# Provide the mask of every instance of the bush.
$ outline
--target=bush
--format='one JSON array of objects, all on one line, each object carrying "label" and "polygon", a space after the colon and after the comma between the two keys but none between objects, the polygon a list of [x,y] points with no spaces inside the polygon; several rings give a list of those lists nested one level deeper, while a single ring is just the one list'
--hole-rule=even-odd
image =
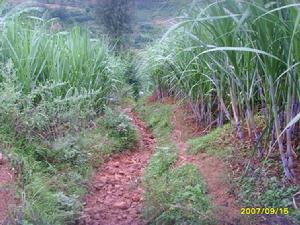
[{"label": "bush", "polygon": [[[300,214],[299,210],[294,209],[293,202],[293,196],[299,189],[299,185],[284,184],[276,177],[269,175],[270,171],[265,168],[259,168],[250,173],[243,177],[235,183],[236,187],[237,195],[241,203],[246,207],[257,207],[280,208],[289,208],[289,215],[279,215],[275,218],[282,218],[280,224],[299,224],[300,218]],[[277,224],[279,220],[275,222]]]},{"label": "bush", "polygon": [[63,84],[52,93],[53,97],[62,99],[72,96],[75,92],[80,93],[84,93],[95,97],[93,106],[101,108],[103,103],[107,101],[111,94],[115,94],[117,89],[121,89],[123,78],[122,63],[119,58],[115,57],[104,39],[91,39],[89,35],[88,31],[84,31],[78,27],[74,27],[70,32],[55,32],[51,30],[54,21],[44,21],[42,18],[38,19],[25,15],[21,14],[5,21],[3,31],[0,36],[0,41],[2,49],[0,58],[3,63],[12,60],[16,76],[16,81],[22,84],[20,88],[23,96],[29,94],[34,90],[49,84]]},{"label": "bush", "polygon": [[169,105],[158,103],[153,104],[149,105],[142,101],[144,101],[145,100],[141,100],[138,105],[138,108],[136,109],[152,131],[154,135],[160,144],[170,143],[169,142],[169,137],[172,129],[171,120],[172,110],[170,105]]},{"label": "bush", "polygon": [[135,128],[132,124],[130,118],[126,115],[122,113],[114,112],[111,108],[105,107],[105,115],[102,123],[105,128],[109,130],[109,134],[108,135],[112,138],[118,142],[116,143],[118,143],[116,147],[118,151],[121,151],[130,149],[134,147],[137,143],[138,138],[137,136],[137,132]]},{"label": "bush", "polygon": [[106,109],[105,122],[101,121],[107,126],[100,127],[96,120],[103,111],[103,106],[112,98],[117,99],[123,94],[122,89],[125,65],[120,58],[114,56],[104,40],[91,40],[87,32],[75,28],[69,32],[59,32],[51,30],[51,21],[45,21],[41,18],[31,17],[20,13],[22,16],[6,19],[0,37],[0,144],[18,172],[18,193],[22,196],[20,209],[16,209],[15,216],[9,224],[49,224],[53,225],[68,224],[74,224],[79,215],[81,207],[80,199],[87,190],[87,181],[94,166],[98,166],[104,158],[115,150],[128,149],[134,146],[137,141],[137,134],[128,117],[123,114],[119,116]]},{"label": "bush", "polygon": [[1,50],[0,64],[1,62],[0,83],[1,88],[0,117],[5,120],[11,121],[10,127],[19,135],[26,135],[30,140],[31,136],[52,140],[62,137],[66,133],[74,133],[90,126],[91,121],[111,98],[118,99],[122,93],[122,84],[124,80],[124,64],[120,58],[115,57],[104,40],[91,40],[87,31],[83,31],[76,27],[69,32],[51,32],[51,21],[46,21],[22,14],[8,19],[4,23],[3,31],[0,36]]},{"label": "bush", "polygon": [[[120,149],[120,140],[107,134],[113,130],[102,127],[92,129],[85,129],[81,133],[70,135],[54,140],[44,140],[42,141],[34,139],[30,142],[21,137],[9,139],[3,136],[0,136],[1,143],[8,143],[5,148],[5,152],[9,157],[14,167],[18,170],[19,178],[19,193],[26,197],[22,199],[21,209],[16,209],[15,216],[19,218],[19,224],[49,224],[53,225],[72,224],[78,219],[81,208],[81,199],[87,190],[91,171],[102,162],[114,151]],[[14,224],[13,222],[8,224]]]},{"label": "bush", "polygon": [[251,176],[242,177],[244,178],[238,183],[240,192],[239,193],[239,197],[243,202],[247,206],[267,207],[280,208],[292,208],[292,198],[293,194],[297,192],[297,186],[285,186],[279,182],[278,178],[274,177],[268,177],[266,169],[259,168],[254,171]]},{"label": "bush", "polygon": [[14,128],[14,124],[17,117],[17,107],[16,103],[20,95],[20,93],[17,89],[15,82],[16,78],[15,71],[13,70],[13,66],[11,61],[10,60],[7,64],[3,65],[0,64],[0,123],[2,127],[2,129],[8,130],[12,128]]}]

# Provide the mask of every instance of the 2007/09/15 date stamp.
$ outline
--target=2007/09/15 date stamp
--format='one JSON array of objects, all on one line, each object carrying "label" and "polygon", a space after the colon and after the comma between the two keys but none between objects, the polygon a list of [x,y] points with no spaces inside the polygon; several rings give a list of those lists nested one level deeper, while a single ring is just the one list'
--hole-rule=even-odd
[{"label": "2007/09/15 date stamp", "polygon": [[240,210],[240,214],[243,215],[288,215],[289,213],[289,209],[287,208],[256,208],[252,207],[254,208],[241,208]]}]

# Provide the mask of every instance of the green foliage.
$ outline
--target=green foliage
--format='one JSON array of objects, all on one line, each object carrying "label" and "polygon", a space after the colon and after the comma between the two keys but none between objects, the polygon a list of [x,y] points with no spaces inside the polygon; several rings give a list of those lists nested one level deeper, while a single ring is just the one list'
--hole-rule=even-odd
[{"label": "green foliage", "polygon": [[70,97],[75,92],[88,94],[92,96],[96,95],[95,106],[99,106],[100,102],[105,102],[110,94],[114,93],[119,83],[122,79],[122,64],[120,60],[114,57],[104,40],[91,40],[87,31],[83,31],[76,27],[69,32],[57,32],[52,30],[51,25],[55,22],[51,21],[44,21],[41,19],[31,19],[33,18],[22,14],[20,17],[16,17],[6,20],[2,34],[0,36],[1,48],[1,59],[5,62],[11,59],[16,72],[17,81],[22,83],[21,89],[23,94],[29,94],[33,90],[46,83],[65,84],[56,89],[53,94],[56,98]]},{"label": "green foliage", "polygon": [[144,212],[145,218],[152,224],[214,224],[212,218],[210,202],[205,193],[205,187],[196,167],[190,164],[174,169],[172,167],[177,159],[177,152],[175,146],[170,144],[170,136],[172,128],[171,121],[172,111],[171,106],[159,103],[150,104],[140,101],[137,109],[150,128],[153,132],[156,138],[158,147],[155,153],[151,158],[145,170],[143,182],[145,190],[145,194],[146,206]]},{"label": "green foliage", "polygon": [[145,190],[146,208],[145,213],[146,219],[150,219],[152,224],[181,224],[185,223],[192,224],[212,224],[212,221],[209,215],[211,215],[211,206],[205,194],[205,188],[201,178],[197,169],[195,166],[189,164],[173,170],[170,168],[176,160],[176,153],[171,146],[170,148],[159,148],[151,159],[145,173],[144,182]]},{"label": "green foliage", "polygon": [[[75,159],[71,158],[69,163],[65,164],[63,160],[50,161],[54,157],[50,157],[46,154],[51,152],[50,149],[44,150],[46,147],[36,143],[29,144],[19,138],[14,143],[10,143],[13,147],[9,149],[4,149],[9,153],[9,157],[19,171],[19,193],[22,195],[21,208],[16,208],[15,214],[23,216],[17,216],[18,224],[56,224],[58,225],[73,222],[79,215],[81,207],[80,198],[85,192],[86,178],[89,173],[88,171],[90,166],[85,159],[80,166],[74,166]],[[72,147],[65,145],[69,148],[63,153],[70,154],[66,151]],[[61,155],[56,157],[61,160]],[[17,218],[12,218],[12,223]],[[49,160],[47,161],[47,156]]]},{"label": "green foliage", "polygon": [[152,156],[150,161],[147,167],[147,169],[145,173],[145,180],[149,180],[157,178],[161,176],[168,171],[171,165],[175,163],[177,158],[176,151],[174,151],[175,147],[176,146],[165,146],[167,147],[162,147],[157,149],[156,153]]},{"label": "green foliage", "polygon": [[269,178],[265,176],[265,171],[262,169],[257,169],[253,175],[244,177],[239,184],[239,197],[245,205],[253,207],[255,206],[264,207],[268,207],[281,208],[285,207],[288,208],[292,208],[292,198],[293,194],[297,191],[297,186],[285,186],[279,182],[278,178],[274,177]]},{"label": "green foliage", "polygon": [[44,148],[35,150],[37,155],[39,155],[36,160],[44,161],[44,160],[52,164],[52,163],[61,164],[70,164],[74,167],[79,167],[87,163],[88,157],[85,152],[82,151],[82,148],[79,137],[75,138],[73,136],[69,136],[57,140],[52,144],[51,149]]},{"label": "green foliage", "polygon": [[[251,137],[257,141],[262,140],[258,125],[255,121],[255,115],[261,114],[269,126],[275,130],[275,139],[277,140],[285,174],[288,179],[293,179],[296,175],[292,165],[288,165],[287,161],[292,161],[292,133],[299,129],[299,122],[296,116],[299,112],[299,108],[293,106],[299,105],[299,93],[296,89],[299,84],[299,62],[300,58],[299,49],[299,3],[292,4],[288,1],[279,1],[267,2],[262,0],[250,1],[224,0],[226,1],[194,1],[190,12],[167,31],[161,40],[144,51],[139,69],[139,74],[147,74],[152,80],[154,87],[158,92],[160,98],[164,91],[174,93],[174,95],[183,96],[190,101],[197,119],[205,126],[209,126],[216,121],[220,124],[230,120],[234,122],[239,138],[243,140],[243,131],[241,124],[244,120]],[[270,144],[273,137],[266,132]],[[295,122],[294,126],[289,126],[291,121]]]},{"label": "green foliage", "polygon": [[206,152],[206,153],[220,157],[222,159],[224,159],[224,157],[229,157],[231,152],[234,149],[231,146],[230,140],[229,140],[225,137],[229,130],[229,126],[225,124],[225,126],[213,130],[209,133],[205,135],[188,140],[187,145],[188,143],[188,152],[194,154],[198,153],[199,152]]},{"label": "green foliage", "polygon": [[[95,123],[103,125],[93,129],[84,129],[82,132],[58,138],[52,141],[45,139],[39,140],[35,138],[29,142],[23,137],[14,138],[16,137],[9,138],[9,134],[5,133],[0,136],[1,143],[7,143],[2,146],[12,163],[19,173],[19,193],[23,195],[21,208],[16,210],[15,215],[21,224],[52,224],[50,225],[73,224],[79,216],[82,206],[81,199],[87,190],[89,178],[93,169],[105,160],[105,158],[122,148],[127,149],[133,146],[137,141],[136,131],[131,124],[129,119],[124,115],[113,114],[107,108],[105,117]],[[1,124],[0,130],[3,131]]]},{"label": "green foliage", "polygon": [[3,30],[0,36],[1,49],[0,82],[2,100],[0,104],[0,119],[10,121],[10,129],[15,131],[17,135],[25,135],[28,139],[35,137],[54,140],[61,137],[66,133],[75,133],[92,125],[91,120],[103,109],[103,105],[113,99],[117,100],[121,96],[127,95],[123,90],[125,65],[120,58],[115,57],[109,49],[104,40],[91,40],[87,31],[82,31],[78,27],[69,32],[61,32],[53,31],[51,27],[55,21],[45,21],[41,18],[33,17],[24,12],[19,15],[6,18]]},{"label": "green foliage", "polygon": [[126,66],[120,58],[115,57],[109,49],[104,40],[91,40],[87,32],[76,28],[69,32],[61,32],[53,31],[51,27],[55,21],[45,21],[41,18],[33,17],[23,13],[19,15],[6,18],[0,38],[1,47],[0,84],[1,88],[0,119],[10,121],[10,129],[15,130],[17,135],[26,135],[29,139],[33,136],[45,139],[54,139],[62,137],[66,133],[75,133],[85,128],[92,126],[91,120],[103,110],[103,105],[113,99],[116,103],[120,96],[126,96],[127,85],[125,85],[124,73]]},{"label": "green foliage", "polygon": [[28,94],[23,94],[19,87],[20,82],[17,80],[15,71],[12,67],[12,63],[7,63],[2,69],[2,79],[0,92],[2,100],[0,104],[0,121],[5,124],[7,130],[14,130],[17,135],[25,135],[29,140],[33,137],[52,139],[58,138],[62,136],[67,132],[72,133],[76,132],[84,128],[89,126],[89,121],[95,117],[96,113],[92,106],[94,98],[90,94],[77,92],[71,93],[64,97],[56,97],[55,92],[66,84],[55,84],[47,82],[43,85],[36,88]]},{"label": "green foliage", "polygon": [[169,139],[168,139],[172,129],[171,120],[172,110],[170,105],[160,103],[146,104],[144,101],[146,100],[140,100],[136,108],[142,118],[147,124],[152,131],[154,135],[159,141],[159,143],[163,144],[167,144]]},{"label": "green foliage", "polygon": [[132,95],[137,101],[140,96],[140,92],[142,88],[141,82],[143,81],[137,76],[136,65],[136,57],[137,57],[134,52],[126,52],[128,53],[124,54],[122,58],[125,65],[126,65],[125,79],[127,83],[131,86],[132,91]]},{"label": "green foliage", "polygon": [[0,63],[0,79],[2,76],[2,82],[0,82],[0,122],[5,124],[6,129],[10,129],[12,127],[17,116],[17,112],[16,103],[20,95],[20,93],[17,89],[15,82],[16,76],[15,78],[15,73],[13,69],[12,63],[11,61],[2,67]]},{"label": "green foliage", "polygon": [[94,40],[90,39],[88,32],[75,28],[68,32],[61,32],[52,29],[53,21],[45,21],[41,18],[31,16],[25,12],[18,15],[4,19],[3,29],[0,35],[0,130],[1,148],[9,158],[13,165],[18,171],[18,189],[21,207],[14,212],[11,225],[16,218],[18,224],[49,224],[53,225],[68,224],[73,224],[78,217],[82,207],[81,198],[87,190],[88,179],[94,166],[98,166],[106,157],[114,152],[133,147],[137,141],[137,134],[128,117],[107,110],[103,119],[96,121],[107,102],[118,101],[119,95],[126,96],[123,90],[125,65],[120,58],[114,56],[104,40]]},{"label": "green foliage", "polygon": [[137,136],[137,132],[133,125],[132,124],[129,117],[126,115],[122,113],[115,111],[114,111],[110,108],[106,107],[105,110],[105,115],[103,120],[103,124],[106,129],[108,129],[109,133],[108,136],[114,139],[118,142],[117,147],[116,147],[118,151],[122,151],[130,149],[134,147],[137,143],[138,138]]},{"label": "green foliage", "polygon": [[300,216],[299,211],[294,209],[293,205],[292,200],[293,195],[299,190],[299,185],[292,185],[284,184],[276,177],[268,177],[266,169],[258,169],[254,171],[254,173],[246,176],[241,180],[235,183],[236,187],[238,191],[238,196],[242,204],[243,204],[247,207],[262,207],[285,208],[289,208],[289,220],[292,220],[296,224],[298,224],[300,220]]}]

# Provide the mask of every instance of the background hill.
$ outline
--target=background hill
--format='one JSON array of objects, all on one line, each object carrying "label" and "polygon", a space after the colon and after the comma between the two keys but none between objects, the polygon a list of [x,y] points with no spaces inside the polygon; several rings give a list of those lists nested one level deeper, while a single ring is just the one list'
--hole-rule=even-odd
[{"label": "background hill", "polygon": [[[131,46],[138,48],[142,48],[149,43],[157,39],[165,28],[170,26],[174,19],[179,13],[178,9],[182,9],[189,5],[192,0],[183,0],[185,1],[173,0],[169,1],[165,0],[152,0],[148,1],[144,0],[136,0],[134,5],[133,26],[132,38],[130,38]],[[35,1],[8,0],[7,8],[19,7],[24,8],[34,6],[40,7],[48,19],[57,18],[63,29],[68,29],[76,25],[86,28],[87,26],[94,36],[102,35],[105,33],[102,28],[99,20],[95,14],[95,10],[99,4],[99,0],[87,0],[83,1],[75,0],[33,0]]]}]

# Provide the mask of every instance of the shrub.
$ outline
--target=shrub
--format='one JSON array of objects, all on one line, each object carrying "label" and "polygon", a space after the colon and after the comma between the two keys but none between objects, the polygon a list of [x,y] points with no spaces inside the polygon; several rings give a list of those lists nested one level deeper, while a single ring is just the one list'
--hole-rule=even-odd
[{"label": "shrub", "polygon": [[114,56],[104,40],[91,40],[87,31],[83,31],[76,27],[69,32],[51,32],[50,28],[52,21],[45,21],[41,18],[39,19],[20,13],[20,15],[7,18],[4,24],[3,31],[0,36],[1,50],[0,62],[4,62],[0,74],[1,95],[0,110],[0,117],[10,116],[11,126],[18,135],[26,135],[30,140],[31,136],[52,140],[62,137],[66,133],[74,133],[91,126],[91,121],[102,109],[104,104],[111,99],[118,99],[120,95],[125,94],[122,90],[122,84],[124,80],[124,70],[125,66],[121,59]]},{"label": "shrub", "polygon": [[127,150],[133,148],[136,144],[138,139],[137,136],[137,132],[134,126],[133,126],[129,117],[123,113],[119,113],[112,110],[111,108],[105,107],[105,115],[102,123],[109,131],[109,136],[114,139],[119,143],[116,147],[118,151],[120,151]]},{"label": "shrub", "polygon": [[14,127],[15,120],[17,116],[17,107],[16,103],[20,95],[20,93],[17,89],[15,81],[16,79],[15,71],[13,70],[13,66],[11,61],[10,60],[7,64],[3,65],[0,64],[0,123],[7,128],[6,129],[6,130]]},{"label": "shrub", "polygon": [[104,103],[119,88],[121,90],[123,78],[122,64],[121,60],[114,56],[104,39],[91,39],[88,32],[82,30],[78,27],[74,27],[70,32],[52,32],[51,28],[53,21],[44,21],[42,18],[36,19],[25,14],[19,16],[15,16],[5,21],[3,31],[0,36],[1,49],[1,61],[6,62],[12,60],[16,75],[16,81],[22,84],[19,88],[23,96],[32,93],[32,91],[48,84],[63,84],[52,92],[53,98],[58,98],[63,99],[71,96],[76,92],[94,96],[93,106],[96,108]]},{"label": "shrub", "polygon": [[158,140],[161,145],[166,144],[164,143],[169,143],[169,136],[172,129],[171,120],[172,110],[170,105],[169,105],[158,103],[147,105],[146,104],[143,99],[141,100],[138,105],[137,109],[136,109],[140,114],[144,121],[146,121],[146,122],[148,126],[152,131],[155,136]]}]

